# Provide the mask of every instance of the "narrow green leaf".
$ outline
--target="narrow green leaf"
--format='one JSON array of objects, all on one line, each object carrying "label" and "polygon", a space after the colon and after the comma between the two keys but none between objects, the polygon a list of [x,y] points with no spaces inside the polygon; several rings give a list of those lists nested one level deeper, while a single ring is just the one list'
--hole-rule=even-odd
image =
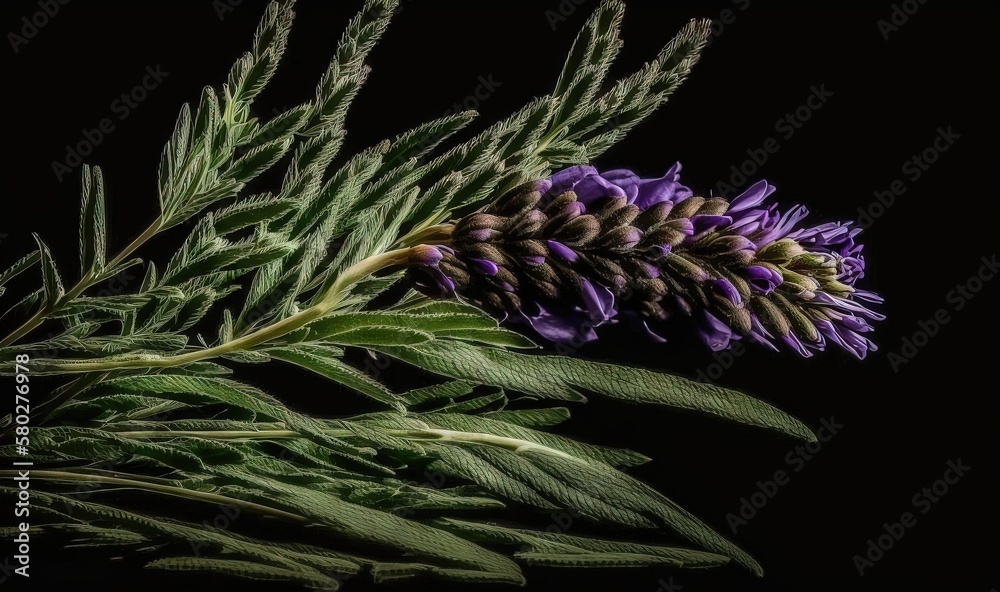
[{"label": "narrow green leaf", "polygon": [[396,326],[385,326],[374,325],[350,329],[325,338],[331,342],[341,345],[370,346],[379,346],[383,344],[400,345],[414,345],[433,340],[433,335],[424,331]]},{"label": "narrow green leaf", "polygon": [[48,248],[37,234],[33,233],[34,237],[39,249],[43,283],[43,301],[45,305],[50,307],[55,305],[63,296],[65,292],[58,270],[50,252]]},{"label": "narrow green leaf", "polygon": [[768,429],[809,441],[815,441],[812,431],[798,420],[764,402],[741,393],[710,384],[700,383],[668,374],[553,355],[533,356],[455,342],[433,341],[410,347],[372,347],[377,350],[423,368],[449,377],[475,381],[546,398],[569,400],[582,400],[581,389],[612,398],[638,403],[656,404],[680,410],[697,412],[747,425]]},{"label": "narrow green leaf", "polygon": [[361,371],[347,364],[340,359],[337,351],[325,346],[298,345],[293,347],[275,348],[267,350],[272,357],[303,367],[400,411],[405,411],[405,407],[402,403],[402,398],[391,391],[379,382]]},{"label": "narrow green leaf", "polygon": [[105,197],[103,176],[99,167],[91,167],[84,165],[82,172],[82,200],[80,234],[80,256],[83,275],[100,272],[105,265],[106,247]]},{"label": "narrow green leaf", "polygon": [[0,273],[0,286],[2,286],[15,277],[40,261],[40,251],[35,251],[23,257],[2,273]]},{"label": "narrow green leaf", "polygon": [[294,199],[277,199],[269,194],[263,194],[250,197],[215,212],[215,231],[221,236],[244,228],[271,221],[295,209],[298,204]]}]

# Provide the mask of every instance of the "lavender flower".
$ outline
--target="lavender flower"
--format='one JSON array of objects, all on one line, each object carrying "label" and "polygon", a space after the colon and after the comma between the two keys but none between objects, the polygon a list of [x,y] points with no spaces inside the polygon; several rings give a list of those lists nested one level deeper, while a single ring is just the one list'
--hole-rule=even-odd
[{"label": "lavender flower", "polygon": [[806,226],[807,209],[800,205],[783,212],[766,200],[775,188],[761,180],[733,200],[698,197],[679,181],[680,164],[676,164],[658,179],[642,179],[624,168],[601,173],[591,166],[574,166],[509,192],[483,211],[441,227],[450,240],[420,254],[413,268],[418,288],[437,297],[457,292],[511,321],[529,324],[538,334],[554,342],[589,341],[597,338],[596,326],[622,321],[632,323],[658,341],[678,326],[693,323],[697,333],[712,350],[722,350],[743,337],[775,349],[780,342],[806,357],[832,342],[861,359],[877,346],[864,335],[873,330],[869,322],[885,318],[864,304],[882,302],[876,294],[853,287],[864,274],[862,246],[855,241],[860,230],[847,221]]}]

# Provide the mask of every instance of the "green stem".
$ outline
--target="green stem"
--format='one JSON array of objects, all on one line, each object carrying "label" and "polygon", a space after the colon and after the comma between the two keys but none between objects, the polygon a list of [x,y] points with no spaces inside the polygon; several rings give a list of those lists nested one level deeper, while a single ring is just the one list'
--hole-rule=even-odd
[{"label": "green stem", "polygon": [[[89,271],[57,301],[41,307],[26,321],[0,342],[0,347],[7,347],[26,335],[40,325],[51,314],[60,310],[67,304],[80,295],[95,283],[93,271]],[[118,265],[161,229],[161,219],[157,218],[147,229],[127,246],[104,267],[108,269]]]},{"label": "green stem", "polygon": [[400,238],[396,243],[402,246],[407,247],[423,244],[448,244],[451,239],[451,235],[454,228],[454,224],[437,224],[437,225],[421,228],[416,228],[408,234]]},{"label": "green stem", "polygon": [[[191,490],[176,486],[142,481],[136,479],[62,471],[42,470],[30,470],[31,479],[64,482],[90,482],[143,490],[166,495],[224,506],[233,506],[252,512],[298,523],[310,523],[307,517],[256,503],[212,493]],[[0,470],[0,478],[5,479],[18,477],[18,471]]]},{"label": "green stem", "polygon": [[248,349],[290,333],[331,312],[341,300],[346,290],[357,281],[383,268],[408,263],[410,248],[405,248],[374,255],[345,270],[316,304],[296,314],[229,342],[213,347],[165,357],[146,355],[131,358],[86,360],[68,360],[51,364],[49,368],[69,373],[80,372],[101,372],[124,368],[156,368],[177,366],[216,357],[229,353]]}]

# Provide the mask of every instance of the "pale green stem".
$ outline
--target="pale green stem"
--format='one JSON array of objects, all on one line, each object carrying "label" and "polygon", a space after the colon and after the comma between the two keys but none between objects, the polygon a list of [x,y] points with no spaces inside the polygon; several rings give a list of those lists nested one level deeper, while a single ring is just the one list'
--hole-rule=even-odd
[{"label": "pale green stem", "polygon": [[357,281],[381,269],[407,262],[410,249],[405,248],[374,255],[345,270],[316,304],[296,314],[244,336],[214,347],[170,356],[145,355],[128,358],[108,358],[93,360],[67,360],[49,365],[46,369],[53,369],[68,373],[102,371],[126,368],[172,367],[217,357],[228,353],[245,350],[288,334],[326,315],[333,310],[343,297],[345,291]]},{"label": "pale green stem", "polygon": [[454,229],[454,224],[436,224],[438,225],[415,229],[408,234],[400,238],[396,243],[403,247],[409,247],[424,244],[446,244],[450,242],[452,230]]}]

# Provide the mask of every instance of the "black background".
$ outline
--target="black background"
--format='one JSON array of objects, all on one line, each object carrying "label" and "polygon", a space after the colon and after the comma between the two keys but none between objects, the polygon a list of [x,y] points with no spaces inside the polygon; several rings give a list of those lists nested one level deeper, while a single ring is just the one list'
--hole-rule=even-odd
[{"label": "black background", "polygon": [[[908,188],[864,233],[869,273],[860,283],[883,294],[888,320],[877,326],[879,350],[861,363],[838,350],[809,359],[753,349],[738,357],[717,382],[760,396],[818,428],[823,418],[834,418],[843,428],[796,473],[786,460],[796,443],[763,433],[689,416],[591,400],[563,430],[584,439],[636,449],[656,459],[634,472],[741,544],[765,566],[762,580],[734,567],[702,572],[665,569],[587,572],[528,568],[529,589],[596,589],[654,592],[669,582],[686,590],[880,590],[892,585],[987,592],[997,586],[997,471],[996,284],[990,281],[959,311],[946,296],[997,252],[997,13],[985,3],[928,1],[885,39],[877,23],[894,12],[891,2],[872,2],[862,9],[829,2],[789,10],[770,1],[630,2],[624,23],[624,46],[610,79],[630,73],[651,58],[690,17],[726,18],[691,77],[666,105],[596,163],[602,168],[628,167],[646,176],[658,176],[675,160],[683,161],[685,183],[707,195],[771,136],[781,145],[756,174],[776,185],[779,201],[807,203],[819,219],[853,219],[897,178]],[[106,116],[116,125],[85,161],[103,166],[109,189],[112,246],[122,247],[155,216],[156,165],[181,103],[197,100],[202,85],[221,85],[231,64],[248,45],[265,3],[247,0],[224,12],[208,2],[70,2],[17,51],[0,46],[5,84],[3,209],[0,215],[0,262],[4,267],[31,248],[32,230],[49,242],[66,276],[73,276],[78,213],[78,172],[57,180],[52,165]],[[481,76],[501,83],[479,106],[482,128],[552,88],[573,37],[597,4],[594,0],[487,3],[406,1],[370,62],[374,71],[349,114],[347,154],[435,117],[473,94]],[[300,1],[284,65],[257,107],[262,116],[307,100],[357,2]],[[30,581],[14,576],[3,589],[43,590],[60,583],[115,590],[205,588],[221,584],[210,577],[181,580],[38,547]],[[682,343],[655,346],[616,331],[576,354],[694,376],[715,362],[708,351]],[[959,459],[972,469],[860,578],[852,559],[912,506],[911,497],[943,476],[947,461]],[[357,402],[294,371],[278,370],[252,379],[301,409],[342,414]],[[734,535],[725,517],[782,468],[791,480]],[[918,178],[912,181],[900,168],[949,125],[961,138]],[[942,307],[951,319],[906,363],[894,369],[887,357]],[[158,64],[169,75],[123,120],[110,104]],[[790,138],[775,130],[775,122],[805,103],[813,85],[834,93]],[[16,32],[39,8],[35,1],[3,2],[0,32]],[[139,254],[162,262],[183,238],[183,227],[153,242]]]}]

